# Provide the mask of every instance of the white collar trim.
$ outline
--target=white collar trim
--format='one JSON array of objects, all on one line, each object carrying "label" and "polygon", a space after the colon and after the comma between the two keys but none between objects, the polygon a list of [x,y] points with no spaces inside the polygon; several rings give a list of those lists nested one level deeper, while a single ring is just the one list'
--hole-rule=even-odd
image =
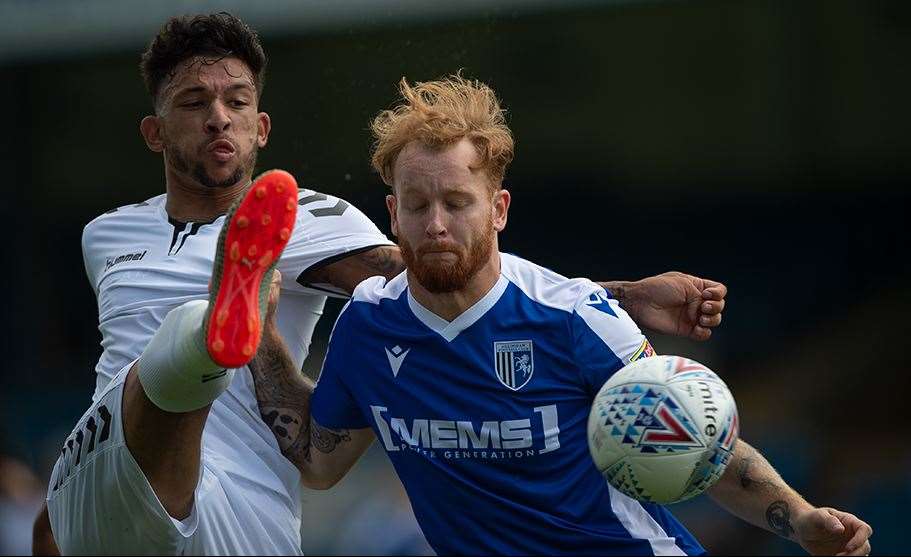
[{"label": "white collar trim", "polygon": [[418,319],[429,328],[444,338],[447,342],[451,342],[457,337],[459,333],[471,326],[487,313],[499,300],[509,284],[509,280],[501,273],[497,282],[482,298],[452,321],[448,322],[423,306],[413,297],[409,286],[408,291],[408,303],[411,310]]}]

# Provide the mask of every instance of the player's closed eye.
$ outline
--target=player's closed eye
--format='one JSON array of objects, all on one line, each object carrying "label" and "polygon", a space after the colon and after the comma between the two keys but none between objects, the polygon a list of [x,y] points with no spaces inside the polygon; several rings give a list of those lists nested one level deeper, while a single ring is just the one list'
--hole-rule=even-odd
[{"label": "player's closed eye", "polygon": [[410,203],[406,203],[402,206],[409,212],[414,213],[418,213],[424,211],[428,206],[426,202],[412,202]]},{"label": "player's closed eye", "polygon": [[446,207],[449,209],[462,209],[467,207],[470,205],[470,201],[466,199],[460,198],[461,199],[447,200],[446,203]]}]

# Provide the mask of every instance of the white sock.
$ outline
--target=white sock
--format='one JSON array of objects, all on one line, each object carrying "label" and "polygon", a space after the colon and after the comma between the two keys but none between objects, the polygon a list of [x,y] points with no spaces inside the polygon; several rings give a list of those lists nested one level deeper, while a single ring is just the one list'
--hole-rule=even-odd
[{"label": "white sock", "polygon": [[169,312],[162,324],[141,355],[139,362],[139,380],[148,398],[158,407],[168,412],[181,413],[198,409],[210,404],[229,386],[234,375],[235,369],[226,370],[212,361],[207,351],[202,326],[208,303],[205,299],[185,303]]}]

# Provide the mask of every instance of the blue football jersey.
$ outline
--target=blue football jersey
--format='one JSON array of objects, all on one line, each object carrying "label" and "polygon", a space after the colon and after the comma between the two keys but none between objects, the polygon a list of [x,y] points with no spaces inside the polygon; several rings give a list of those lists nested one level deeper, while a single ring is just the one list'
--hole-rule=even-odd
[{"label": "blue football jersey", "polygon": [[323,426],[336,429],[372,428],[387,453],[408,494],[417,519],[430,545],[440,554],[636,554],[675,555],[705,553],[693,536],[663,507],[634,500],[611,488],[596,468],[588,451],[586,428],[592,401],[605,380],[631,360],[651,354],[651,347],[634,322],[602,288],[586,279],[568,279],[518,257],[501,253],[501,277],[488,294],[450,323],[421,306],[410,294],[405,273],[388,282],[377,276],[359,285],[334,327],[323,369],[311,402],[312,417]]}]

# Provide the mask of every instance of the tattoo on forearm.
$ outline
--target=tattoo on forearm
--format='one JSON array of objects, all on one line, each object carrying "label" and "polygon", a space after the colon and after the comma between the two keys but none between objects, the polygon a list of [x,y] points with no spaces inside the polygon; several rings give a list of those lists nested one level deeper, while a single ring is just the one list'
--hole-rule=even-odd
[{"label": "tattoo on forearm", "polygon": [[740,485],[745,489],[747,489],[754,483],[752,479],[749,478],[749,469],[752,462],[752,458],[748,457],[744,457],[740,462],[738,468],[738,476],[740,480]]},{"label": "tattoo on forearm", "polygon": [[299,465],[305,462],[310,462],[310,448],[311,440],[309,406],[310,396],[313,390],[313,383],[295,367],[285,346],[275,331],[264,332],[259,351],[249,365],[254,381],[257,399],[262,419],[274,434],[282,452],[289,460]]},{"label": "tattoo on forearm", "polygon": [[790,538],[794,531],[790,521],[790,510],[789,505],[784,501],[780,500],[772,503],[768,508],[766,512],[766,518],[769,526],[772,531],[781,536],[786,538]]},{"label": "tattoo on forearm", "polygon": [[405,268],[402,257],[398,248],[387,246],[383,246],[364,252],[358,256],[361,263],[377,274],[391,278],[401,273]]},{"label": "tattoo on forearm", "polygon": [[307,432],[303,427],[303,421],[299,413],[293,409],[285,408],[276,408],[263,406],[260,411],[262,419],[271,430],[275,436],[282,451],[284,452],[292,447],[296,440],[300,438],[301,434]]},{"label": "tattoo on forearm", "polygon": [[613,281],[609,282],[598,282],[597,284],[606,290],[610,296],[617,300],[621,306],[625,307],[626,297],[626,289],[623,283],[618,281]]},{"label": "tattoo on forearm", "polygon": [[737,474],[740,485],[744,490],[759,493],[771,494],[778,497],[784,487],[781,483],[777,481],[777,475],[772,470],[772,475],[763,472],[763,467],[770,467],[757,452],[753,451],[743,456],[737,464]]},{"label": "tattoo on forearm", "polygon": [[333,452],[337,446],[343,442],[351,442],[351,437],[348,429],[334,430],[322,427],[311,418],[310,429],[310,441],[312,447],[321,452],[327,454]]}]

